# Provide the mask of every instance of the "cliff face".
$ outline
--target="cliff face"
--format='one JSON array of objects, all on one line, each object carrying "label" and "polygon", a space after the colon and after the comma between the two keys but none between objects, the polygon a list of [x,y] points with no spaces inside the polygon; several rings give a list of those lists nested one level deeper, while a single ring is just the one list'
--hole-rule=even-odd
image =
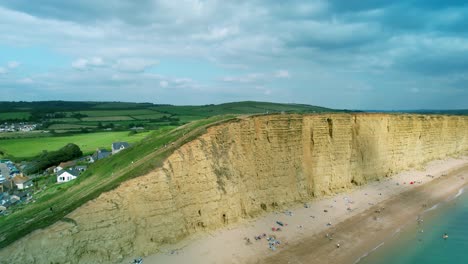
[{"label": "cliff face", "polygon": [[155,252],[161,244],[174,242],[192,233],[222,227],[289,203],[308,200],[317,197],[331,194],[420,165],[430,160],[443,158],[468,149],[468,117],[452,116],[391,115],[375,114],[334,114],[330,115],[279,115],[254,117],[213,127],[204,135],[183,146],[168,158],[161,168],[151,173],[126,182],[118,188],[99,197],[76,210],[68,216],[68,221],[59,222],[44,230],[37,231],[0,251],[0,262],[10,259],[17,263],[79,263],[115,262],[130,254],[137,255]]}]

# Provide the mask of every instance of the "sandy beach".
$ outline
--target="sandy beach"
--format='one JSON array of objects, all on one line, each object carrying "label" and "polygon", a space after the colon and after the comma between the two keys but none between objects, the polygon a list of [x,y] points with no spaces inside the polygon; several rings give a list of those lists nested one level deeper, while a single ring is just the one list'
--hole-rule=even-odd
[{"label": "sandy beach", "polygon": [[[297,204],[277,212],[272,212],[255,219],[232,225],[225,229],[190,237],[174,245],[169,245],[161,249],[159,253],[144,257],[144,263],[357,263],[359,259],[384,241],[391,238],[402,226],[415,222],[418,216],[436,204],[453,196],[468,183],[468,157],[455,158],[430,162],[424,169],[404,172],[377,182],[371,183],[348,192],[302,204]],[[128,258],[121,263],[128,263],[132,260]],[[281,231],[272,231],[279,227]]]}]

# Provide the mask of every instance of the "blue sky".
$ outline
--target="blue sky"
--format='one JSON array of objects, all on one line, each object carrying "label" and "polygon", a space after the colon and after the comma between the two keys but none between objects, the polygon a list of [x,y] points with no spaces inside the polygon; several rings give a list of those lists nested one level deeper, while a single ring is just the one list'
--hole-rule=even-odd
[{"label": "blue sky", "polygon": [[43,0],[38,3],[25,0],[2,0],[0,4],[0,100],[58,100],[129,101],[180,104],[206,104],[245,100],[302,103],[348,109],[445,109],[468,108],[468,3],[458,0],[385,0],[307,0],[276,1],[272,0],[226,1],[204,0],[115,0],[109,1],[77,0],[71,1]]}]

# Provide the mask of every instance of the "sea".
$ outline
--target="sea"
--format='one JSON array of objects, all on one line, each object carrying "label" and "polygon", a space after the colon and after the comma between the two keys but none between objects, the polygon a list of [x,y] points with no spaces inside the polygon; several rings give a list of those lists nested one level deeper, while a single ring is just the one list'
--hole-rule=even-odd
[{"label": "sea", "polygon": [[[418,221],[414,218],[414,222],[395,231],[394,235],[375,247],[372,251],[365,255],[355,262],[361,264],[468,264],[468,188],[459,190],[457,194],[449,198],[448,200],[427,209],[420,217],[423,221]],[[444,234],[448,235],[447,239],[443,238]]]}]

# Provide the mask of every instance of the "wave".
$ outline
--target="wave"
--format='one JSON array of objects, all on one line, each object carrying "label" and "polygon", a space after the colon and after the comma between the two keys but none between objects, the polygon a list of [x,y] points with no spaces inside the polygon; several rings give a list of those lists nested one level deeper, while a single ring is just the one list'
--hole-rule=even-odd
[{"label": "wave", "polygon": [[423,211],[425,212],[423,213],[428,212],[434,210],[441,204],[439,203],[438,203],[434,205],[433,206]]},{"label": "wave", "polygon": [[384,245],[385,242],[383,242],[381,243],[371,250],[367,252],[357,259],[354,263],[354,264],[359,263],[362,259],[366,257],[371,253],[379,248]]},{"label": "wave", "polygon": [[402,228],[398,228],[392,235],[392,237],[393,237],[398,234],[400,233],[401,229]]},{"label": "wave", "polygon": [[456,198],[463,194],[464,192],[464,188],[463,188],[459,190],[457,194],[456,194],[454,198]]}]

